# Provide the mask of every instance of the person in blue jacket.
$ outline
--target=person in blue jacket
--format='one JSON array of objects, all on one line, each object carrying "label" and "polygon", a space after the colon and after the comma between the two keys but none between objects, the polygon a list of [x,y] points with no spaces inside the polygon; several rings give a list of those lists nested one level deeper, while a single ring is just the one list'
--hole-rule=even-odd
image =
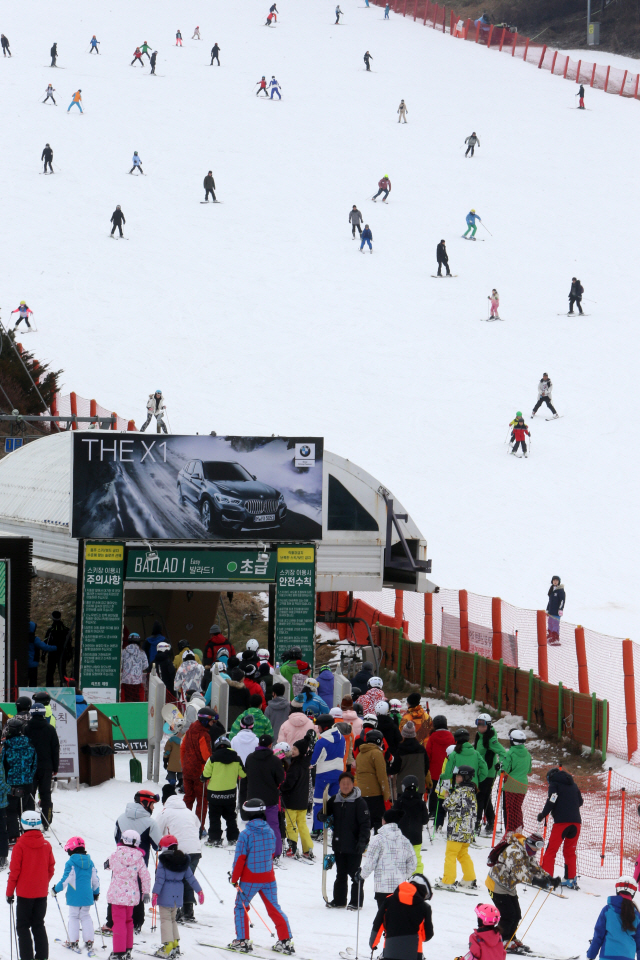
[{"label": "person in blue jacket", "polygon": [[390,5],[388,1],[385,6],[384,17],[384,19],[389,19]]},{"label": "person in blue jacket", "polygon": [[98,46],[100,42],[98,42],[95,35],[93,35],[90,44],[90,53],[94,53],[99,54]]},{"label": "person in blue jacket", "polygon": [[317,678],[319,686],[318,691],[319,696],[329,707],[333,707],[334,689],[334,675],[328,664],[321,668]]},{"label": "person in blue jacket", "polygon": [[467,234],[471,231],[471,235],[468,239],[475,240],[475,235],[477,231],[476,220],[481,221],[480,216],[476,214],[475,209],[471,209],[466,217],[467,229],[463,235],[463,238],[467,239]]},{"label": "person in blue jacket", "polygon": [[51,893],[55,897],[66,887],[66,900],[69,910],[68,934],[70,939],[64,945],[81,953],[78,948],[80,925],[82,926],[82,933],[85,947],[90,951],[94,940],[94,927],[90,912],[91,906],[99,898],[100,886],[97,870],[90,857],[86,854],[85,843],[81,837],[75,835],[65,845],[65,850],[69,855],[61,880],[51,888]]},{"label": "person in blue jacket", "polygon": [[176,919],[178,909],[182,909],[184,901],[184,882],[188,883],[198,896],[200,905],[204,903],[204,895],[201,886],[192,871],[190,857],[178,849],[178,840],[174,835],[169,834],[162,837],[159,844],[160,850],[152,894],[152,906],[159,906],[162,946],[155,952],[158,957],[171,957],[179,955],[179,929]]},{"label": "person in blue jacket", "polygon": [[322,714],[328,714],[329,710],[329,706],[319,695],[317,691],[319,685],[317,679],[309,678],[305,684],[300,694],[295,697],[294,701],[302,704],[303,712],[308,715],[311,714],[316,717]]},{"label": "person in blue jacket", "polygon": [[38,686],[38,678],[39,652],[48,653],[57,653],[57,647],[46,643],[36,635],[37,623],[30,620],[29,627],[28,666],[28,686],[33,687]]},{"label": "person in blue jacket", "polygon": [[640,927],[638,910],[633,903],[633,898],[637,890],[637,884],[632,877],[622,876],[615,883],[616,895],[609,897],[596,922],[592,939],[586,953],[588,960],[593,960],[599,955],[602,960],[633,960],[640,957]]},{"label": "person in blue jacket", "polygon": [[139,156],[137,151],[135,151],[132,160],[132,167],[129,173],[132,174],[138,169],[140,173],[144,175],[141,164],[141,160]]},{"label": "person in blue jacket", "polygon": [[144,647],[144,651],[147,655],[149,666],[154,662],[157,650],[158,644],[166,641],[166,637],[163,636],[161,624],[156,620],[153,625],[151,635],[145,640]]},{"label": "person in blue jacket", "polygon": [[370,228],[368,224],[366,224],[362,234],[361,244],[360,248],[360,252],[364,252],[363,248],[366,241],[368,245],[371,253],[372,253],[372,233]]},{"label": "person in blue jacket", "polygon": [[344,758],[346,747],[346,742],[340,731],[334,724],[334,719],[330,714],[319,715],[316,721],[316,726],[320,729],[321,733],[315,744],[309,765],[316,767],[313,803],[313,830],[311,834],[313,839],[319,839],[322,833],[323,824],[317,816],[322,811],[324,790],[327,785],[329,798],[338,792],[340,775],[344,770]]}]

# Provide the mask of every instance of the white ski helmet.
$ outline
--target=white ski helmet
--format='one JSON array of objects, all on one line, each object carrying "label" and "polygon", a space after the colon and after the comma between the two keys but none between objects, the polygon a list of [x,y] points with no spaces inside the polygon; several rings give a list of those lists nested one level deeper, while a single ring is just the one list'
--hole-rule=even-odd
[{"label": "white ski helmet", "polygon": [[526,742],[526,736],[523,730],[515,729],[510,732],[509,737],[511,743],[516,744],[522,744]]},{"label": "white ski helmet", "polygon": [[375,714],[368,713],[363,718],[363,725],[366,724],[372,726],[377,726],[377,718]]},{"label": "white ski helmet", "polygon": [[383,682],[381,678],[377,676],[373,676],[368,680],[368,685],[370,688],[381,689],[383,688]]},{"label": "white ski helmet", "polygon": [[274,754],[281,754],[287,756],[291,754],[291,745],[285,741],[281,741],[274,745],[272,749]]},{"label": "white ski helmet", "polygon": [[319,689],[319,683],[317,679],[313,678],[305,678],[304,686],[309,687],[311,690],[316,691]]},{"label": "white ski helmet", "polygon": [[492,719],[490,715],[486,713],[482,713],[477,717],[475,722],[476,726],[480,723],[483,723],[489,727],[492,723]]},{"label": "white ski helmet", "polygon": [[260,660],[264,660],[268,661],[270,656],[269,651],[269,650],[265,648],[262,648],[258,649],[258,657]]},{"label": "white ski helmet", "polygon": [[375,711],[378,716],[388,715],[389,711],[389,703],[385,701],[379,701],[375,706]]},{"label": "white ski helmet", "polygon": [[638,885],[632,876],[621,876],[615,883],[616,894],[625,894],[631,897],[633,897],[637,891]]},{"label": "white ski helmet", "polygon": [[123,832],[121,836],[121,840],[122,844],[132,847],[138,847],[141,839],[140,834],[136,831],[131,829]]},{"label": "white ski helmet", "polygon": [[389,705],[391,709],[393,709],[398,710],[402,708],[402,704],[400,700],[394,698],[389,701]]},{"label": "white ski helmet", "polygon": [[247,641],[245,649],[251,652],[257,652],[259,649],[259,643],[256,638],[251,638]]},{"label": "white ski helmet", "polygon": [[28,810],[29,811],[24,811],[21,817],[21,824],[24,831],[31,830],[41,829],[41,816],[34,811]]}]

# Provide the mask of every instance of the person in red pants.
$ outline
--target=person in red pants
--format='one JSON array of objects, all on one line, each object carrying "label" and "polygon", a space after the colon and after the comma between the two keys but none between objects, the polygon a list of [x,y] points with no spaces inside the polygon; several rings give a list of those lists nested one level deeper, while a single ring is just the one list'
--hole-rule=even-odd
[{"label": "person in red pants", "polygon": [[210,758],[212,751],[212,742],[225,733],[224,727],[219,722],[216,714],[210,707],[202,707],[198,713],[197,719],[189,728],[183,738],[180,747],[180,753],[183,777],[184,801],[188,809],[193,809],[194,801],[196,805],[196,813],[202,826],[204,814],[204,797],[205,785],[201,778],[206,763]]},{"label": "person in red pants", "polygon": [[577,890],[576,874],[577,870],[576,857],[576,850],[581,828],[581,817],[580,808],[583,803],[582,795],[572,776],[560,768],[553,768],[547,773],[548,789],[548,798],[545,806],[537,818],[540,823],[550,814],[553,818],[554,824],[542,862],[542,868],[552,876],[554,872],[556,854],[562,844],[565,864],[565,878],[561,885]]}]

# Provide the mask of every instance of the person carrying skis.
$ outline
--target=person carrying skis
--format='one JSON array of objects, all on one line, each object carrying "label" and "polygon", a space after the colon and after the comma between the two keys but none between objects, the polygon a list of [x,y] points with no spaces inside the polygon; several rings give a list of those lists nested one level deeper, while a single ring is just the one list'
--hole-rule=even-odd
[{"label": "person carrying skis", "polygon": [[474,157],[474,151],[476,144],[479,148],[480,142],[474,130],[470,136],[466,138],[464,142],[468,145],[465,154],[466,158],[469,154]]},{"label": "person carrying skis", "polygon": [[242,805],[243,815],[248,821],[237,842],[230,881],[237,891],[234,912],[236,938],[228,946],[245,952],[250,952],[248,908],[254,896],[259,894],[276,929],[278,939],[272,948],[275,953],[294,954],[294,946],[287,917],[279,906],[273,863],[275,848],[275,835],[266,821],[266,806],[261,800],[250,798]]},{"label": "person carrying skis", "polygon": [[581,304],[582,297],[584,292],[584,289],[579,279],[572,277],[572,281],[569,296],[569,315],[572,315],[574,311],[573,308],[575,302],[577,305],[579,314],[583,315]]},{"label": "person carrying skis", "polygon": [[543,809],[537,816],[538,822],[542,822],[551,813],[554,823],[541,866],[552,876],[555,868],[555,860],[558,849],[562,845],[565,864],[565,878],[562,882],[562,886],[578,889],[576,875],[577,870],[576,857],[576,848],[581,828],[581,819],[580,808],[583,804],[583,799],[580,791],[572,776],[562,769],[552,768],[546,775],[548,786],[548,799]]},{"label": "person carrying skis", "polygon": [[532,769],[531,755],[526,746],[526,737],[523,731],[518,729],[512,729],[509,734],[510,746],[502,765],[504,775],[503,792],[505,831],[513,831],[521,828],[523,824],[523,816],[522,809],[524,800],[528,787],[528,777]]},{"label": "person carrying skis", "polygon": [[176,33],[176,46],[180,46],[181,47],[183,46],[182,35],[180,30],[178,29]]},{"label": "person carrying skis", "polygon": [[169,833],[161,838],[159,846],[160,850],[151,899],[152,907],[159,906],[162,946],[156,951],[155,956],[162,958],[179,956],[179,929],[176,917],[183,906],[185,885],[189,885],[197,895],[200,904],[204,904],[204,891],[193,873],[189,855],[179,849],[177,837]]},{"label": "person carrying skis", "polygon": [[194,34],[193,34],[191,39],[196,39],[201,40],[200,31],[200,30],[199,26],[196,26],[194,30]]},{"label": "person carrying skis", "polygon": [[385,5],[384,18],[386,20],[390,19],[389,17],[390,7],[390,3],[387,1]]},{"label": "person carrying skis", "polygon": [[217,61],[218,66],[220,66],[219,56],[220,48],[219,43],[215,42],[211,50],[211,61],[210,65],[213,65],[214,59]]},{"label": "person carrying skis", "polygon": [[560,884],[560,877],[551,878],[536,861],[536,857],[544,847],[544,839],[538,834],[524,835],[518,832],[510,832],[490,851],[487,862],[491,869],[485,881],[491,897],[500,914],[500,922],[498,928],[505,946],[509,944],[508,953],[521,953],[529,950],[514,936],[522,917],[517,891],[517,883],[524,883],[548,890],[557,888]]},{"label": "person carrying skis", "polygon": [[15,925],[18,940],[20,957],[24,960],[28,960],[36,955],[39,960],[50,956],[48,939],[44,921],[47,909],[48,885],[55,872],[55,863],[51,846],[42,834],[39,814],[26,809],[21,818],[22,834],[13,847],[6,891],[6,900],[11,906],[17,893]]},{"label": "person carrying skis", "polygon": [[632,877],[622,876],[615,883],[616,896],[608,897],[607,904],[600,913],[595,925],[593,937],[586,952],[587,960],[594,960],[598,955],[602,958],[614,956],[631,960],[640,953],[640,918],[637,909],[632,901],[637,891],[637,883]]},{"label": "person carrying skis", "polygon": [[157,59],[157,51],[153,51],[150,58],[150,64],[151,68],[150,75],[156,75],[155,70]]},{"label": "person carrying skis", "polygon": [[385,940],[382,957],[391,960],[401,956],[417,960],[422,960],[424,942],[431,940],[433,935],[431,908],[428,902],[432,897],[432,889],[428,880],[423,874],[416,874],[408,880],[400,883],[393,893],[380,903],[372,928],[369,940],[369,945],[373,954],[384,932]]},{"label": "person carrying skis", "polygon": [[466,217],[467,228],[465,232],[462,236],[467,240],[467,235],[471,230],[471,237],[468,239],[475,240],[475,235],[477,231],[476,220],[481,221],[480,216],[476,214],[475,209],[472,208]]},{"label": "person carrying skis", "polygon": [[15,330],[24,319],[27,327],[30,329],[29,316],[33,314],[33,313],[27,305],[25,301],[20,301],[19,307],[10,314],[19,313],[19,317],[14,326]]},{"label": "person carrying skis", "polygon": [[[166,406],[162,392],[159,388],[156,392],[150,395],[147,404],[147,418],[145,422],[141,427],[141,432],[144,432],[151,421],[152,417],[156,416],[157,428],[157,433],[163,431],[166,435],[167,429],[163,419],[166,411]],[[125,222],[123,216],[122,221]]]},{"label": "person carrying skis", "polygon": [[528,457],[525,435],[531,436],[529,430],[525,422],[521,412],[517,412],[514,420],[509,425],[512,429],[512,439],[514,442],[510,452],[516,454],[519,444],[522,448],[524,457]]},{"label": "person carrying skis", "polygon": [[280,87],[279,83],[273,75],[269,85],[271,89],[271,100],[277,94],[279,100],[281,100]]},{"label": "person carrying skis", "polygon": [[438,267],[437,276],[442,276],[441,271],[444,264],[446,271],[446,276],[451,276],[451,272],[449,268],[448,255],[446,248],[445,240],[443,238],[437,246],[437,259]]},{"label": "person carrying skis", "polygon": [[494,904],[486,904],[482,903],[476,905],[475,912],[478,919],[477,928],[469,937],[469,960],[505,960],[505,950],[501,936],[498,930],[498,926],[500,919],[500,912]]},{"label": "person carrying skis", "polygon": [[372,198],[375,202],[380,194],[384,192],[383,202],[386,202],[388,196],[391,190],[391,184],[389,179],[386,174],[378,183],[378,191]]},{"label": "person carrying skis", "polygon": [[45,103],[50,99],[53,101],[54,105],[57,105],[54,96],[53,98],[54,89],[51,84],[47,85],[45,100],[42,102]]},{"label": "person carrying skis", "polygon": [[54,172],[52,167],[53,151],[48,142],[42,152],[41,159],[44,163],[44,167],[43,172],[45,175],[47,172],[47,166],[52,174]]},{"label": "person carrying skis", "polygon": [[81,93],[81,89],[78,89],[74,94],[71,102],[68,108],[67,112],[71,112],[70,111],[73,105],[77,106],[82,115],[83,111],[81,104],[82,98]]},{"label": "person carrying skis", "polygon": [[404,100],[402,98],[397,112],[399,116],[398,123],[402,122],[407,123],[406,116],[408,112],[408,108],[407,108]]},{"label": "person carrying skis", "polygon": [[336,19],[335,24],[339,24],[340,16],[343,15],[343,12],[338,4],[335,11],[336,15]]},{"label": "person carrying skis", "polygon": [[[399,824],[405,813],[399,810],[390,809],[385,811],[381,826],[375,836],[371,838],[364,855],[361,868],[358,872],[363,880],[374,872],[374,897],[379,907],[403,880],[416,871],[416,855],[410,842],[399,829]],[[359,879],[356,873],[355,880]]]},{"label": "person carrying skis", "polygon": [[215,183],[212,172],[210,169],[205,177],[203,181],[203,185],[205,190],[205,202],[208,202],[209,194],[211,194],[212,199],[215,203],[216,199],[215,190]]},{"label": "person carrying skis", "polygon": [[105,862],[104,867],[112,871],[112,878],[107,893],[107,898],[113,920],[113,960],[124,960],[133,948],[134,924],[133,916],[134,908],[140,904],[147,904],[150,900],[150,876],[140,844],[140,834],[134,829],[127,829],[120,835],[117,848]]},{"label": "person carrying skis", "polygon": [[[113,213],[111,218],[110,218],[113,225],[111,232],[111,236],[113,237],[117,226],[121,239],[123,236],[122,225],[127,222],[119,204],[116,209]],[[144,427],[140,429],[144,430]]]},{"label": "person carrying skis", "polygon": [[132,160],[132,167],[129,173],[132,174],[137,170],[139,170],[140,174],[144,175],[141,164],[141,160],[139,156],[137,151],[135,151]]},{"label": "person carrying skis", "polygon": [[498,313],[499,305],[499,295],[497,290],[493,288],[490,295],[486,298],[490,301],[490,319],[494,319],[499,320],[500,318]]},{"label": "person carrying skis", "polygon": [[532,411],[532,417],[534,417],[537,411],[544,402],[552,413],[554,418],[558,418],[558,415],[551,401],[552,387],[553,389],[552,383],[549,378],[548,373],[544,372],[538,386],[538,399]]},{"label": "person carrying skis", "polygon": [[90,49],[89,54],[94,52],[99,55],[98,46],[100,42],[96,40],[96,35],[93,35],[90,44]]},{"label": "person carrying skis", "polygon": [[133,59],[130,65],[134,65],[138,61],[142,67],[144,66],[142,58],[142,53],[140,48],[136,46],[134,53]]},{"label": "person carrying skis", "polygon": [[447,842],[442,880],[435,883],[438,888],[454,890],[459,886],[456,880],[457,861],[462,866],[463,878],[460,882],[460,886],[475,889],[477,885],[474,866],[468,852],[469,844],[475,839],[475,823],[477,815],[476,786],[474,782],[475,770],[470,766],[464,764],[453,768],[453,791],[444,790],[443,807],[448,814],[447,833]]},{"label": "person carrying skis", "polygon": [[370,72],[370,60],[373,59],[372,55],[367,50],[364,55],[363,59],[365,63],[367,73],[368,72]]},{"label": "person carrying skis", "polygon": [[558,576],[553,576],[551,580],[551,585],[548,592],[548,601],[546,609],[548,617],[547,640],[550,645],[560,645],[559,636],[559,628],[560,618],[562,617],[566,598],[565,590]]},{"label": "person carrying skis", "polygon": [[507,756],[507,752],[498,739],[491,716],[486,713],[481,713],[475,721],[477,730],[475,738],[475,750],[485,761],[489,775],[479,781],[477,800],[476,834],[480,833],[483,817],[486,817],[486,836],[492,835],[495,816],[492,800],[492,790],[499,766]]},{"label": "person carrying skis", "polygon": [[579,89],[578,94],[576,94],[579,98],[579,104],[578,109],[585,109],[584,100],[585,90],[584,92],[584,87],[581,83]]},{"label": "person carrying skis", "polygon": [[57,46],[57,42],[54,42],[51,48],[50,53],[52,60],[51,67],[57,67],[57,59],[58,55]]},{"label": "person carrying skis", "polygon": [[69,941],[64,945],[79,953],[79,935],[81,926],[84,944],[90,955],[94,941],[94,927],[89,908],[99,899],[100,885],[97,871],[91,857],[87,855],[83,838],[75,835],[65,843],[64,848],[69,858],[66,863],[61,880],[50,889],[54,898],[65,889],[67,906],[69,911],[68,930]]},{"label": "person carrying skis", "polygon": [[9,42],[7,38],[4,34],[0,34],[0,44],[2,48],[4,58],[8,54],[10,58],[12,55],[9,48],[10,46]]}]

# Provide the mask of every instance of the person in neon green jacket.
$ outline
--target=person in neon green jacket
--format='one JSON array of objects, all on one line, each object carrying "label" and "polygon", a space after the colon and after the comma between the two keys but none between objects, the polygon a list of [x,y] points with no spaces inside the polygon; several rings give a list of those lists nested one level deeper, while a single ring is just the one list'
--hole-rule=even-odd
[{"label": "person in neon green jacket", "polygon": [[254,718],[253,732],[258,738],[263,734],[273,735],[273,729],[271,723],[259,706],[252,705],[240,714],[233,723],[228,735],[231,740],[241,731],[241,720],[246,714],[251,714]]},{"label": "person in neon green jacket", "polygon": [[475,748],[478,753],[485,761],[488,771],[488,777],[480,781],[477,798],[477,810],[476,831],[478,835],[481,828],[483,816],[486,816],[486,835],[492,834],[495,815],[492,800],[492,790],[498,768],[507,756],[507,751],[500,743],[492,723],[491,715],[482,712],[476,720],[477,733],[475,739]]},{"label": "person in neon green jacket", "polygon": [[504,777],[503,786],[505,821],[505,832],[518,830],[523,824],[522,806],[528,787],[528,777],[531,772],[532,766],[531,756],[525,745],[527,735],[521,730],[515,729],[510,732],[510,748],[503,763],[503,769]]},{"label": "person in neon green jacket", "polygon": [[488,771],[485,761],[469,742],[469,732],[464,728],[460,728],[453,733],[456,744],[454,749],[447,760],[441,780],[453,781],[453,772],[455,768],[465,765],[472,767],[474,771],[472,781],[477,787],[481,781],[488,777]]}]

